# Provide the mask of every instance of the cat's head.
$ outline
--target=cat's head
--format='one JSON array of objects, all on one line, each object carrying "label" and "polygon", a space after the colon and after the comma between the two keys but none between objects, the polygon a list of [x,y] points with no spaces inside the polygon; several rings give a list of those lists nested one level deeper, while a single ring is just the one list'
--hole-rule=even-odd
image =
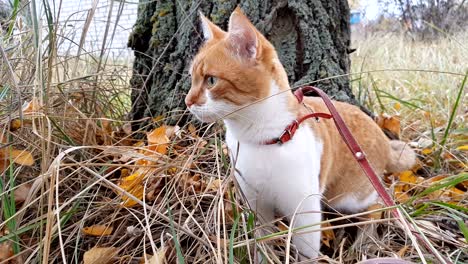
[{"label": "cat's head", "polygon": [[186,104],[192,113],[196,115],[201,121],[212,122],[222,118],[233,118],[232,113],[245,108],[257,101],[289,87],[286,74],[278,59],[277,54],[273,46],[252,24],[238,7],[230,16],[228,31],[224,31],[200,14],[201,26],[205,43],[193,60],[190,70],[192,81],[191,88],[185,99]]}]

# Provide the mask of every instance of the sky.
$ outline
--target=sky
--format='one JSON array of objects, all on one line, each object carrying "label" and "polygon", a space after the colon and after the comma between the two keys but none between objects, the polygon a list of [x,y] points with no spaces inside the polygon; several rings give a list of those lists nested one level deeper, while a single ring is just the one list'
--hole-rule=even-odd
[{"label": "sky", "polygon": [[[359,6],[359,9],[363,10],[365,14],[365,19],[369,20],[370,21],[377,19],[379,17],[383,10],[383,5],[382,1],[376,0],[358,0],[359,4],[356,6]],[[390,11],[392,12],[390,13],[395,13],[397,12],[397,8],[393,1],[385,1],[386,3],[386,9]]]}]

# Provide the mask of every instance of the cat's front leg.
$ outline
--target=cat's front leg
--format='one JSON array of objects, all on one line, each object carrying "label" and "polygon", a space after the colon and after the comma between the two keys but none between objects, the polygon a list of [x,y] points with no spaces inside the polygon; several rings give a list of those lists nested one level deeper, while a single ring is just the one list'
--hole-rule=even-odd
[{"label": "cat's front leg", "polygon": [[320,224],[322,217],[321,211],[320,196],[319,194],[313,194],[315,195],[303,196],[298,195],[295,199],[295,202],[290,201],[288,208],[288,218],[293,228],[301,228],[292,235],[292,241],[301,255],[307,258],[301,258],[301,260],[310,260],[318,257],[320,250],[321,235],[320,228],[321,228]]}]

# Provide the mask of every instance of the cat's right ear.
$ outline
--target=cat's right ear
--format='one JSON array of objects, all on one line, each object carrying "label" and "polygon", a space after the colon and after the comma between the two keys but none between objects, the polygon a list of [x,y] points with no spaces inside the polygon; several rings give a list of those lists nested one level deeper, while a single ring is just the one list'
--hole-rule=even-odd
[{"label": "cat's right ear", "polygon": [[219,39],[223,38],[226,33],[213,23],[206,17],[205,17],[201,11],[199,11],[199,15],[204,39],[206,41],[208,41],[214,38]]}]

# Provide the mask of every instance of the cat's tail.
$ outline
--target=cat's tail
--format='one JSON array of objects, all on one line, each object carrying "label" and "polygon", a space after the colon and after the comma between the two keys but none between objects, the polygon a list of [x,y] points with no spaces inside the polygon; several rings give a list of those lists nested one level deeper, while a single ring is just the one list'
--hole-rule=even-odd
[{"label": "cat's tail", "polygon": [[416,155],[414,151],[404,142],[397,140],[390,140],[390,154],[389,161],[386,168],[387,172],[399,172],[411,169],[415,165],[416,161]]}]

